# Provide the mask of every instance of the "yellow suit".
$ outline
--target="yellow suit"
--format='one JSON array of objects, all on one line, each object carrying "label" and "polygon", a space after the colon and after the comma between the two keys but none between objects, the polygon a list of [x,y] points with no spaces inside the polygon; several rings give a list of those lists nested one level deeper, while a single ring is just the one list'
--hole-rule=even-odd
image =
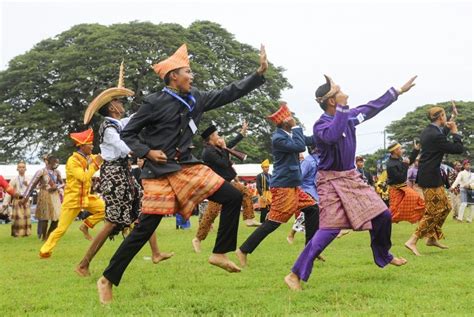
[{"label": "yellow suit", "polygon": [[50,235],[48,239],[40,249],[40,257],[49,257],[57,243],[80,212],[82,209],[86,210],[92,214],[84,222],[89,228],[93,228],[97,223],[104,219],[105,213],[105,202],[99,196],[90,194],[92,181],[92,177],[99,167],[95,162],[95,155],[89,156],[89,161],[82,155],[75,151],[69,158],[66,165],[66,185],[64,195],[64,200],[61,207],[61,211],[58,226]]}]

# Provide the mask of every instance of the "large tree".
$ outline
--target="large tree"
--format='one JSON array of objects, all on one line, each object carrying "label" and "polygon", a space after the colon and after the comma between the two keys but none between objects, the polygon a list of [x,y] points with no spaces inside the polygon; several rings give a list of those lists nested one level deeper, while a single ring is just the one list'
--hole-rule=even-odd
[{"label": "large tree", "polygon": [[[105,26],[97,24],[80,24],[52,38],[41,41],[29,51],[12,59],[5,71],[0,72],[0,161],[11,162],[21,159],[35,160],[44,153],[56,153],[63,162],[73,150],[72,145],[68,138],[70,132],[85,128],[82,124],[82,116],[87,105],[99,91],[117,85],[118,67],[121,61],[125,61],[125,86],[136,92],[131,102],[131,113],[140,104],[143,96],[161,89],[164,84],[152,70],[151,65],[170,55],[184,42],[188,44],[194,76],[194,86],[204,90],[219,88],[256,70],[258,66],[258,50],[235,40],[234,36],[217,24],[206,21],[196,21],[186,28],[176,24],[158,24],[135,22]],[[270,65],[266,75],[267,83],[255,92],[225,107],[206,113],[200,125],[202,131],[214,120],[223,134],[232,134],[238,130],[243,119],[248,119],[250,130],[249,137],[238,146],[248,154],[250,162],[257,162],[267,157],[270,150],[270,135],[273,128],[264,117],[277,109],[281,91],[291,87],[286,78],[282,76],[283,68]],[[96,116],[91,123],[96,132],[100,122],[100,117]],[[201,139],[196,138],[196,155],[200,154]]]}]

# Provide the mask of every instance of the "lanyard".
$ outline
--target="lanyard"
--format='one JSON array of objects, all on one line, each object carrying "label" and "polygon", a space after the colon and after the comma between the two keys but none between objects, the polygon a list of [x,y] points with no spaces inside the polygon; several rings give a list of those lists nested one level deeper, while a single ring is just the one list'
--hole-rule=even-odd
[{"label": "lanyard", "polygon": [[187,96],[191,102],[191,105],[187,102],[180,96],[168,88],[166,87],[164,87],[162,91],[166,93],[167,93],[175,98],[185,105],[189,110],[191,112],[192,112],[196,103],[196,99],[189,93]]},{"label": "lanyard", "polygon": [[54,172],[52,174],[48,169],[47,172],[50,178],[54,183],[55,184],[57,184],[57,178]]}]

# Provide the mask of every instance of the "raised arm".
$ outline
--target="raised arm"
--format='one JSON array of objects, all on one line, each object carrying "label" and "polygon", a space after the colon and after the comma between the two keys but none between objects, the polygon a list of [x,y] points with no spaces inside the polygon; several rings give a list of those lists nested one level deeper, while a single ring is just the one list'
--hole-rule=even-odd
[{"label": "raised arm", "polygon": [[293,127],[292,130],[292,137],[290,138],[285,137],[281,136],[275,136],[272,140],[272,145],[273,149],[283,152],[294,153],[299,153],[305,151],[305,140],[302,129],[301,127]]},{"label": "raised arm", "polygon": [[26,189],[23,194],[24,199],[25,199],[29,198],[33,190],[38,184],[45,170],[41,169],[35,173],[33,178]]},{"label": "raised arm", "polygon": [[349,106],[344,106],[338,105],[336,108],[336,113],[333,118],[329,121],[321,121],[315,124],[313,131],[314,137],[327,144],[333,144],[337,142],[342,136],[348,124],[349,116]]},{"label": "raised arm", "polygon": [[395,101],[397,100],[398,96],[410,90],[415,84],[414,82],[417,77],[416,75],[409,80],[399,89],[391,88],[383,95],[377,99],[369,102],[367,104],[361,105],[351,110],[350,114],[351,120],[353,120],[356,126],[357,125],[363,122],[372,118],[380,112],[385,109]]}]

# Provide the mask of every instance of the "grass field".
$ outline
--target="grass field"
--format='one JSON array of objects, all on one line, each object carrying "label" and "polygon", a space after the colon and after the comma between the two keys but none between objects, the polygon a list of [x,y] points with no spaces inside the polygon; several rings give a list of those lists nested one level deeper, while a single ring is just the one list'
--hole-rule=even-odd
[{"label": "grass field", "polygon": [[[165,251],[173,251],[177,254],[171,260],[154,265],[143,258],[150,255],[148,244],[144,247],[126,271],[120,287],[114,289],[114,304],[104,307],[99,304],[96,289],[96,282],[121,240],[108,241],[91,264],[92,277],[80,278],[73,271],[89,244],[78,231],[79,222],[74,223],[58,245],[50,259],[40,261],[38,254],[41,243],[34,237],[12,239],[9,225],[0,225],[0,316],[49,315],[75,316],[80,315],[139,315],[174,316],[207,315],[222,316],[295,315],[422,315],[457,316],[474,314],[474,224],[456,223],[449,217],[445,226],[447,238],[444,242],[451,247],[447,251],[419,245],[424,257],[414,258],[402,245],[416,227],[409,224],[394,225],[392,237],[393,253],[406,257],[409,262],[405,267],[379,269],[373,262],[367,232],[352,233],[334,242],[325,252],[326,263],[316,262],[313,274],[301,293],[290,292],[283,281],[303,246],[304,236],[298,233],[294,246],[284,240],[290,228],[288,223],[269,236],[249,258],[249,267],[238,274],[230,274],[207,264],[207,258],[211,251],[215,237],[215,230],[203,244],[203,253],[195,254],[192,250],[191,241],[196,229],[197,217],[192,217],[192,230],[175,230],[174,218],[165,218],[158,231],[159,247]],[[254,230],[241,225],[239,232],[239,244]]]}]

